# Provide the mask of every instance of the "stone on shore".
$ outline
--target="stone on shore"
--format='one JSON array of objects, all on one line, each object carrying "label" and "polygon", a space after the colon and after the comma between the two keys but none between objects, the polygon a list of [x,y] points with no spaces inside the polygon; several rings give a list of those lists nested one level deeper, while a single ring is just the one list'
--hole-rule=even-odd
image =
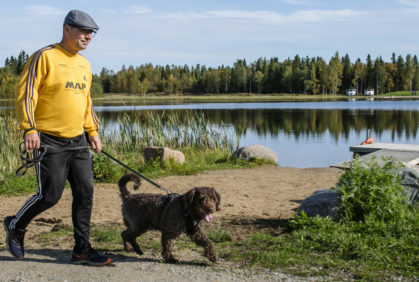
[{"label": "stone on shore", "polygon": [[277,163],[278,159],[278,157],[273,150],[264,146],[256,144],[252,145],[250,145],[240,148],[233,153],[233,155],[240,159],[247,160],[253,159],[254,158],[259,159],[263,159],[271,161]]},{"label": "stone on shore", "polygon": [[308,197],[303,200],[299,209],[299,214],[303,211],[310,217],[318,216],[325,217],[330,216],[333,220],[337,215],[337,211],[341,205],[340,199],[340,195],[337,191],[329,190],[318,190]]},{"label": "stone on shore", "polygon": [[146,162],[152,161],[157,159],[161,161],[168,161],[169,159],[173,159],[173,161],[180,164],[184,164],[185,160],[185,157],[183,153],[177,150],[173,150],[169,148],[163,147],[148,147],[144,149],[144,158]]}]

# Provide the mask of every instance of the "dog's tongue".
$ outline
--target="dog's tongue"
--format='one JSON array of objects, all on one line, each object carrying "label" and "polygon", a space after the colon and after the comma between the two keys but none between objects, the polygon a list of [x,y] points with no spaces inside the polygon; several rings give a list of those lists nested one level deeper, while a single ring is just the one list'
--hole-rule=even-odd
[{"label": "dog's tongue", "polygon": [[211,214],[206,214],[208,215],[205,215],[204,219],[205,219],[207,223],[208,221],[208,223],[212,221],[212,215]]}]

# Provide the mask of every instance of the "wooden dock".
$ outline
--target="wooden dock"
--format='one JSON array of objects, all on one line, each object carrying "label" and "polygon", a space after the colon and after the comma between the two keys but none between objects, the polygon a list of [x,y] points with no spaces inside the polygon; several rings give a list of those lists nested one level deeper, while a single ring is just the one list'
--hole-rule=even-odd
[{"label": "wooden dock", "polygon": [[[391,158],[402,163],[404,165],[415,169],[419,169],[419,145],[411,144],[382,143],[381,143],[375,143],[371,144],[361,145],[355,146],[351,146],[350,151],[354,153],[360,155],[359,160],[363,163],[368,164],[373,157],[378,164],[383,164],[383,158]],[[349,168],[351,161],[350,160],[330,166],[333,167],[340,168],[342,169]]]},{"label": "wooden dock", "polygon": [[406,144],[386,143],[374,143],[370,144],[353,146],[350,147],[350,151],[354,153],[362,155],[371,153],[376,151],[385,149],[386,150],[401,151],[414,152],[418,152],[419,154],[419,145],[413,144]]}]

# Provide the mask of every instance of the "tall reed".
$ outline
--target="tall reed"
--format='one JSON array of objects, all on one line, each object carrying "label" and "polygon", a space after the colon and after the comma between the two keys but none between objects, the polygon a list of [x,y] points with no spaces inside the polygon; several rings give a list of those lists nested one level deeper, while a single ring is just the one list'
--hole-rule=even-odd
[{"label": "tall reed", "polygon": [[[125,114],[118,118],[118,127],[101,132],[102,142],[107,151],[115,153],[119,156],[129,155],[135,152],[136,155],[143,151],[145,147],[154,146],[162,146],[174,149],[188,148],[192,148],[200,150],[215,149],[227,150],[232,151],[234,145],[234,141],[229,133],[213,126],[209,125],[203,113],[197,112],[189,112],[185,115],[181,115],[175,112],[164,112],[160,114],[153,112],[139,113],[137,112],[131,115]],[[0,152],[0,172],[9,173],[13,171],[20,165],[19,150],[19,143],[22,142],[22,133],[17,118],[13,115],[2,115],[0,118],[0,143],[3,144],[3,148]]]},{"label": "tall reed", "polygon": [[118,118],[118,128],[108,130],[103,134],[102,141],[105,146],[117,152],[125,153],[142,151],[145,147],[154,146],[161,146],[180,149],[181,148],[220,149],[232,150],[234,141],[226,131],[210,126],[202,112],[187,112],[183,117],[175,112],[164,112],[160,115],[154,112],[147,112],[140,114],[137,113],[133,115],[125,114]]},{"label": "tall reed", "polygon": [[2,148],[0,152],[0,171],[2,172],[9,173],[14,170],[18,166],[20,162],[19,153],[19,143],[23,141],[18,120],[12,115],[0,115],[0,144],[2,144]]}]

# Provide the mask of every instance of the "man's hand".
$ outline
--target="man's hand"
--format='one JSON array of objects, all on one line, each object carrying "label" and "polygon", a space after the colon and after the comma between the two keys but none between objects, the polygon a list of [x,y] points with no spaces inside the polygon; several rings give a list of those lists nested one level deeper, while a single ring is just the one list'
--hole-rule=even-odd
[{"label": "man's hand", "polygon": [[36,150],[40,148],[40,140],[39,136],[37,132],[33,132],[35,133],[26,134],[24,137],[25,151],[33,150],[36,149]]},{"label": "man's hand", "polygon": [[89,139],[91,146],[95,153],[100,153],[100,152],[102,149],[101,141],[99,135],[94,135],[96,136],[89,137]]}]

